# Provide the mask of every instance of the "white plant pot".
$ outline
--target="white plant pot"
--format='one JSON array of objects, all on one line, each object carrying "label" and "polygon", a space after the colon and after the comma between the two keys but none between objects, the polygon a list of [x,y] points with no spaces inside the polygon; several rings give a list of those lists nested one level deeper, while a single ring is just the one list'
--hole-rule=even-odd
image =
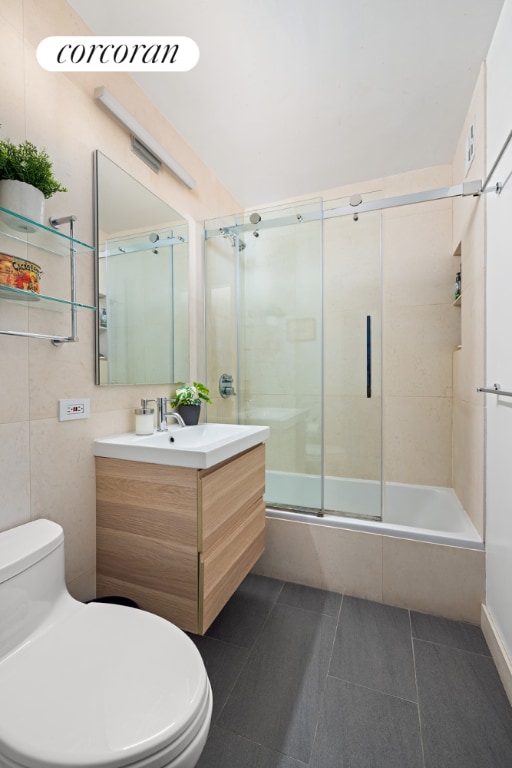
[{"label": "white plant pot", "polygon": [[[31,220],[41,224],[44,224],[44,209],[45,199],[43,193],[35,187],[24,182],[2,179],[0,182],[0,206]],[[37,230],[30,223],[14,217],[9,217],[4,214],[4,218],[9,226],[17,231],[32,232]]]}]

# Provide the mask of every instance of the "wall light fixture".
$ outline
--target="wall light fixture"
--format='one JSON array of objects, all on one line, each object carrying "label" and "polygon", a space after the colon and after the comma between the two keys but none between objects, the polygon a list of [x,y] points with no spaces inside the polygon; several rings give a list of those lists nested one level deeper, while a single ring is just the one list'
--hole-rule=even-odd
[{"label": "wall light fixture", "polygon": [[97,101],[110,113],[137,139],[148,149],[178,178],[190,189],[194,189],[197,183],[191,176],[152,136],[112,95],[105,87],[101,86],[95,89],[94,96]]}]

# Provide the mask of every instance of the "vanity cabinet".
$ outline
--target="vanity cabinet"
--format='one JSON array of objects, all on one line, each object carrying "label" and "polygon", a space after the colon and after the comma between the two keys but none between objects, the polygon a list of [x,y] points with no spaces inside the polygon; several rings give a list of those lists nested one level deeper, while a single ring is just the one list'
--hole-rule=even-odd
[{"label": "vanity cabinet", "polygon": [[205,632],[264,550],[265,506],[263,498],[265,479],[265,447],[261,444],[208,469],[201,470],[100,457],[96,457],[97,515],[97,596],[120,595],[134,599],[140,607],[166,618],[184,630],[201,634]]}]

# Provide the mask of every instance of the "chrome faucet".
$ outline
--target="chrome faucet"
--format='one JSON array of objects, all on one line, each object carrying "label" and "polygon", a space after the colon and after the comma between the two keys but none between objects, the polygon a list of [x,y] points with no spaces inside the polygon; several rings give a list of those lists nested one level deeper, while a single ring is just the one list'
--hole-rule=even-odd
[{"label": "chrome faucet", "polygon": [[159,397],[157,400],[158,412],[158,422],[157,431],[167,431],[167,418],[170,417],[175,419],[181,427],[186,427],[182,417],[177,412],[171,411],[167,411],[167,405],[171,399],[163,397]]}]

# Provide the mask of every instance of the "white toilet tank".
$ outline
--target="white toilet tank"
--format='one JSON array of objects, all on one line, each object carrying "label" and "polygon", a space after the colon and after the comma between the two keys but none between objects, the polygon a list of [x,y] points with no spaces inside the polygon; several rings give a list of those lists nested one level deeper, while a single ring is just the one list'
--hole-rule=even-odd
[{"label": "white toilet tank", "polygon": [[52,623],[65,612],[76,610],[82,605],[68,594],[65,582],[64,557],[64,534],[61,526],[47,519],[39,519],[0,533],[0,660],[30,636]]}]

